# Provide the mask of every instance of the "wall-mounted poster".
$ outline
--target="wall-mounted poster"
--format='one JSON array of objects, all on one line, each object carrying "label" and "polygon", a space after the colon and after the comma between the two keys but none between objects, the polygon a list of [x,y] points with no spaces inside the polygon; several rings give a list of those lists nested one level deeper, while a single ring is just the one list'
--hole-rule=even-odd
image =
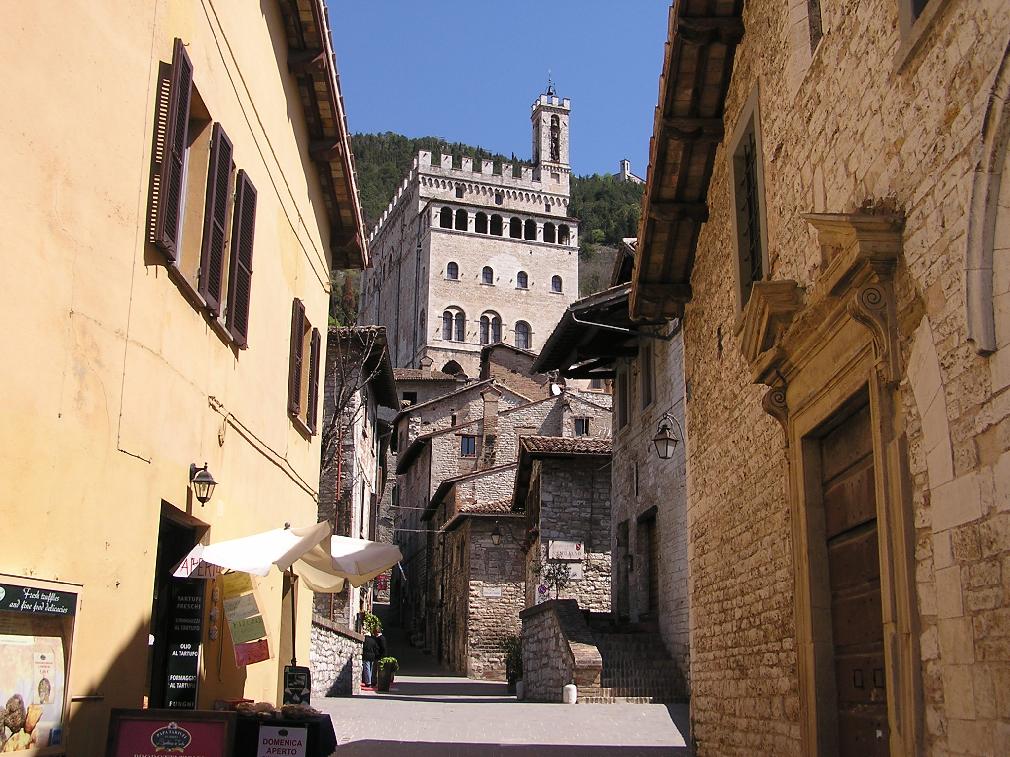
[{"label": "wall-mounted poster", "polygon": [[78,585],[44,582],[20,577],[0,575],[0,719],[0,752],[30,755],[64,755],[66,741],[65,726],[68,698],[66,688],[68,677],[74,625],[80,594]]},{"label": "wall-mounted poster", "polygon": [[150,709],[146,710],[113,709],[110,718],[106,757],[150,757],[154,754],[163,754],[175,757],[231,757],[234,739],[236,716],[234,712],[202,711],[182,712],[175,710]]},{"label": "wall-mounted poster", "polygon": [[258,604],[250,575],[242,572],[231,572],[223,575],[222,579],[224,602],[224,613],[228,623],[237,665],[244,666],[269,659],[269,648],[265,623]]}]

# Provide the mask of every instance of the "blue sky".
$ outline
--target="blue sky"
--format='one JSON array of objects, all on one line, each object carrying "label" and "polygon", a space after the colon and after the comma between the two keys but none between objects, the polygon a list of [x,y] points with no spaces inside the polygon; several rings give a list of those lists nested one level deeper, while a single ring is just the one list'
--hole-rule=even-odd
[{"label": "blue sky", "polygon": [[667,26],[668,0],[434,0],[327,0],[349,124],[353,132],[395,131],[410,136],[432,135],[526,158],[530,157],[530,105],[545,86],[550,69],[559,96],[572,98],[571,158],[576,174],[615,173],[621,157],[630,158],[634,172],[644,177]]}]

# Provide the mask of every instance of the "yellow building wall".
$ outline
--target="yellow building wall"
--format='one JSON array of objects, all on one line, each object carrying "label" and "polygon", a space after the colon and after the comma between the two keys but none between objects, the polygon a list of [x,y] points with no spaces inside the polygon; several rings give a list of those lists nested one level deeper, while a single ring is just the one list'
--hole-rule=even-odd
[{"label": "yellow building wall", "polygon": [[[0,298],[6,365],[0,373],[3,419],[0,429],[0,573],[83,584],[69,689],[72,696],[98,696],[71,706],[70,754],[100,754],[110,707],[140,707],[148,664],[148,635],[160,514],[163,501],[210,524],[209,542],[315,521],[320,445],[291,426],[286,402],[291,301],[301,297],[312,325],[326,333],[328,275],[326,210],[311,161],[298,90],[286,67],[287,48],[279,6],[238,0],[86,2],[11,4],[0,39],[0,91],[8,117],[0,120],[5,168],[0,190],[4,294]],[[195,67],[194,83],[215,121],[221,122],[233,142],[236,167],[245,169],[258,190],[248,349],[237,350],[217,333],[167,274],[164,259],[146,237],[154,112],[159,64],[171,62],[173,38],[182,37]],[[200,704],[206,708],[223,696],[277,701],[279,672],[288,659],[278,658],[282,578],[277,570],[256,582],[275,658],[236,671],[224,620],[218,642],[204,641]],[[219,484],[211,502],[202,507],[188,493],[189,465],[206,461]],[[311,597],[305,589],[299,595],[298,658],[307,664]]]}]

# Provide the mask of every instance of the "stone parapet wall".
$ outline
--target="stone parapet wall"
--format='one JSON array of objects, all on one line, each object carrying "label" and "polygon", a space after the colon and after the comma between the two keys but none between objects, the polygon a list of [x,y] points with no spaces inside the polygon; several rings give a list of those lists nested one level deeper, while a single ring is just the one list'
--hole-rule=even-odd
[{"label": "stone parapet wall", "polygon": [[571,682],[582,688],[599,688],[601,678],[602,660],[592,633],[577,602],[572,599],[548,601],[522,611],[519,615],[522,625],[523,678],[525,698],[533,701],[562,702],[563,687]]},{"label": "stone parapet wall", "polygon": [[348,696],[360,693],[360,687],[362,668],[362,646],[364,637],[346,627],[332,622],[323,617],[314,615],[311,623],[309,665],[311,671],[312,693],[313,699],[328,696]]}]

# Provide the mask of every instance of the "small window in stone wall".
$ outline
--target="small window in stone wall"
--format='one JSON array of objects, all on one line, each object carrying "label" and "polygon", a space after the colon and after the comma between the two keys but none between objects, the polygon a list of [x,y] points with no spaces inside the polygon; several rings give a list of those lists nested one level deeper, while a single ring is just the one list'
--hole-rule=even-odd
[{"label": "small window in stone wall", "polygon": [[748,301],[753,283],[765,278],[767,265],[765,248],[763,175],[756,91],[745,106],[731,146],[731,163],[732,197],[735,214],[739,307],[743,308]]},{"label": "small window in stone wall", "polygon": [[575,436],[590,436],[590,418],[586,417],[581,418],[575,418],[574,421],[575,426],[574,428]]},{"label": "small window in stone wall", "polygon": [[460,451],[460,457],[465,458],[476,458],[476,435],[462,435],[460,438],[461,442]]},{"label": "small window in stone wall", "polygon": [[463,185],[456,185],[455,190],[455,194],[456,198],[461,199],[463,198],[465,193],[465,189]]},{"label": "small window in stone wall", "polygon": [[416,404],[417,400],[417,392],[403,392],[402,398],[403,404],[407,405],[411,405]]}]

